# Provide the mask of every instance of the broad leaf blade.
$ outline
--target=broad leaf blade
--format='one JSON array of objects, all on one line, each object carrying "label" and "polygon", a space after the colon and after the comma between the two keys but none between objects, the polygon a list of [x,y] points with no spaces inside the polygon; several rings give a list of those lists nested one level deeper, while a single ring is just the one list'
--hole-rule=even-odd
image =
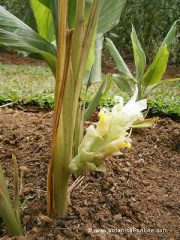
[{"label": "broad leaf blade", "polygon": [[100,11],[100,13],[98,25],[98,33],[105,33],[109,31],[118,24],[118,23],[120,19],[121,13],[126,3],[126,0],[104,0],[102,3]]},{"label": "broad leaf blade", "polygon": [[127,78],[134,79],[134,78],[131,72],[126,64],[118,51],[112,41],[108,38],[106,40],[106,44],[111,54],[111,55],[113,58],[119,71],[124,74]]},{"label": "broad leaf blade", "polygon": [[177,23],[180,22],[178,19],[177,21],[175,21],[167,34],[161,46],[161,47],[165,45],[166,44],[168,48],[169,48],[173,41],[175,37],[177,29]]},{"label": "broad leaf blade", "polygon": [[33,30],[28,26],[21,21],[2,7],[0,5],[0,42],[4,45],[8,47],[13,49],[25,51],[31,53],[36,53],[40,55],[44,59],[45,59],[52,70],[55,74],[56,60],[56,50],[54,46],[50,43],[41,37]]},{"label": "broad leaf blade", "polygon": [[152,63],[144,75],[143,79],[143,83],[145,87],[145,88],[153,85],[158,83],[160,81],[166,70],[168,61],[169,53],[167,47],[167,45],[163,45],[165,46],[162,46],[154,59]]},{"label": "broad leaf blade", "polygon": [[54,42],[55,36],[54,30],[53,19],[52,14],[50,9],[42,4],[40,1],[36,0],[31,0],[31,4],[34,14],[36,21],[38,31],[39,35],[48,41],[52,42],[53,40]]},{"label": "broad leaf blade", "polygon": [[51,0],[39,0],[40,3],[49,8],[50,8],[50,4]]},{"label": "broad leaf blade", "polygon": [[120,89],[125,92],[129,92],[129,93],[133,92],[133,90],[131,86],[131,81],[130,83],[129,79],[123,77],[123,76],[115,74],[113,74],[113,81],[115,82],[119,89]]},{"label": "broad leaf blade", "polygon": [[104,39],[103,34],[97,34],[96,38],[95,51],[95,59],[94,64],[91,71],[90,83],[100,82],[102,78],[102,71],[101,64],[102,52]]},{"label": "broad leaf blade", "polygon": [[143,75],[146,64],[146,57],[144,52],[139,41],[135,30],[133,26],[132,27],[131,38],[133,47],[134,57],[135,64],[136,68],[136,77],[137,81],[140,81]]}]

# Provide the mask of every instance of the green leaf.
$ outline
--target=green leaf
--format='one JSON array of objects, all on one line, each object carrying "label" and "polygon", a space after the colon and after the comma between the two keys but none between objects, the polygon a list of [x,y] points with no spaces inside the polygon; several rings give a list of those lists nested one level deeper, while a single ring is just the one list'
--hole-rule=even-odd
[{"label": "green leaf", "polygon": [[122,11],[126,3],[126,0],[104,0],[102,3],[100,11],[100,13],[98,25],[98,33],[105,33],[109,31],[116,26],[119,22]]},{"label": "green leaf", "polygon": [[22,235],[22,231],[21,226],[18,222],[15,215],[11,202],[6,184],[1,165],[0,166],[0,217],[2,217],[5,224],[7,228],[10,235],[13,236],[17,236]]},{"label": "green leaf", "polygon": [[6,184],[5,178],[4,177],[3,170],[1,164],[0,165],[0,187],[2,192],[3,192],[7,199],[10,204],[11,202],[8,191]]},{"label": "green leaf", "polygon": [[[91,45],[91,48],[90,53],[88,58],[87,69],[88,71],[91,68],[93,63],[94,63],[92,74],[91,73],[92,79],[90,80],[99,78],[101,74],[100,63],[101,65],[101,55],[103,40],[103,34],[110,30],[111,29],[116,25],[118,24],[122,10],[126,2],[126,0],[114,0],[108,1],[110,0],[102,0],[101,3],[100,13],[99,16],[97,30],[97,34],[98,34],[97,38],[96,39],[96,49],[94,54],[94,44]],[[86,16],[88,13],[88,11],[92,2],[92,0],[86,0]],[[98,36],[102,36],[100,37],[98,37]]]},{"label": "green leaf", "polygon": [[140,120],[133,123],[132,128],[143,128],[152,127],[158,119],[159,118],[152,118],[148,119],[145,119],[140,121]]},{"label": "green leaf", "polygon": [[101,62],[102,55],[103,43],[104,39],[103,34],[97,34],[96,38],[95,51],[95,59],[94,64],[91,71],[90,79],[90,83],[100,82],[102,80],[102,76],[100,75],[102,75]]},{"label": "green leaf", "polygon": [[56,50],[53,44],[50,43],[37,34],[37,33],[24,23],[16,17],[2,7],[0,5],[0,42],[4,45],[8,47],[13,49],[25,51],[31,53],[36,53],[40,55],[48,64],[55,75],[56,61]]},{"label": "green leaf", "polygon": [[137,81],[140,81],[142,79],[144,71],[146,64],[146,57],[144,52],[141,46],[139,41],[135,30],[133,26],[132,27],[131,38],[133,47],[134,57],[135,64],[136,68],[136,77]]},{"label": "green leaf", "polygon": [[171,79],[164,79],[158,83],[159,85],[162,84],[172,83],[173,82],[180,81],[180,78],[173,78]]},{"label": "green leaf", "polygon": [[[68,0],[68,24],[70,29],[73,28],[74,28],[75,24],[76,10],[77,4],[77,0]],[[56,16],[54,19],[58,20],[57,16],[58,4],[58,0],[35,0],[33,1],[38,1],[42,4],[48,8],[52,10],[53,15]],[[91,0],[85,0],[86,4],[86,9],[87,9],[86,13],[88,14],[89,13],[88,9],[89,10],[91,5],[93,1]]]},{"label": "green leaf", "polygon": [[56,40],[58,37],[58,28],[59,30],[58,23],[59,23],[58,18],[58,0],[50,0],[50,6],[52,14],[54,21],[53,20],[54,26],[54,27],[56,35]]},{"label": "green leaf", "polygon": [[54,41],[55,37],[54,29],[53,20],[52,14],[50,9],[43,5],[40,1],[36,0],[29,0],[31,1],[31,5],[33,10],[37,25],[38,32],[40,36],[47,40],[51,42]]},{"label": "green leaf", "polygon": [[130,83],[129,79],[125,78],[122,76],[121,75],[113,74],[113,80],[119,88],[120,89],[125,92],[129,92],[129,93],[133,92],[133,90],[131,86],[131,81]]},{"label": "green leaf", "polygon": [[[69,0],[68,15],[68,24],[70,29],[75,27],[75,20],[76,16],[77,4],[78,0]],[[94,0],[85,0],[85,19],[87,20],[89,13],[90,8],[93,1]]]},{"label": "green leaf", "polygon": [[113,58],[119,71],[125,75],[126,77],[135,81],[135,80],[131,72],[126,64],[118,51],[112,41],[108,38],[106,38],[106,44],[111,54],[111,55]]},{"label": "green leaf", "polygon": [[[57,0],[34,0],[34,2],[38,2],[40,3],[50,11],[52,15],[52,17],[54,21],[51,24],[50,22],[47,24],[51,25],[50,24],[54,25],[55,32],[56,34],[56,39],[58,35],[58,5],[59,1]],[[38,18],[38,14],[37,13],[37,17],[35,18]],[[47,15],[47,13],[44,14]],[[70,1],[72,0],[68,0]],[[36,20],[37,23],[37,19]],[[33,10],[34,12],[34,9]]]},{"label": "green leaf", "polygon": [[38,1],[45,6],[49,8],[50,8],[50,4],[51,0],[36,0]]},{"label": "green leaf", "polygon": [[143,79],[143,83],[145,87],[146,88],[155,84],[158,84],[159,80],[160,81],[166,70],[168,61],[169,54],[166,43],[165,45],[161,47],[157,54],[152,63],[144,75]]},{"label": "green leaf", "polygon": [[12,156],[14,171],[14,210],[16,218],[19,224],[21,224],[21,220],[20,207],[21,206],[20,201],[20,193],[19,184],[20,186],[19,181],[19,174],[17,160],[16,156],[13,153]]},{"label": "green leaf", "polygon": [[165,45],[166,44],[168,48],[169,48],[175,37],[177,29],[177,23],[180,22],[178,19],[177,21],[175,21],[167,34],[161,46],[161,47]]},{"label": "green leaf", "polygon": [[73,28],[74,28],[75,24],[76,13],[77,1],[78,0],[69,0],[69,4],[68,15],[68,24],[70,29]]},{"label": "green leaf", "polygon": [[107,93],[111,86],[111,80],[112,82],[111,78],[106,77],[102,83],[101,84],[93,99],[92,100],[89,105],[85,112],[84,119],[87,120],[96,108],[97,107],[102,96]]}]

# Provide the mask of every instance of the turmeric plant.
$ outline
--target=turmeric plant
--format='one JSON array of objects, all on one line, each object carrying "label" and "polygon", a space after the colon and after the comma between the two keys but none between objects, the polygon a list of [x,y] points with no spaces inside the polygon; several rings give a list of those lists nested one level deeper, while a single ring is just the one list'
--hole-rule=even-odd
[{"label": "turmeric plant", "polygon": [[40,56],[47,62],[53,73],[56,79],[55,94],[55,101],[53,122],[52,145],[52,158],[49,166],[47,190],[48,214],[62,216],[66,214],[68,202],[67,195],[68,191],[68,182],[71,171],[68,165],[78,152],[79,145],[82,142],[83,134],[84,109],[81,101],[83,92],[82,90],[85,83],[89,82],[95,58],[95,43],[97,34],[103,34],[111,29],[118,23],[122,9],[125,4],[125,0],[52,0],[31,0],[32,7],[36,20],[38,33],[25,24],[2,7],[0,7],[0,42],[10,48],[23,51]]},{"label": "turmeric plant", "polygon": [[142,48],[135,30],[132,26],[131,38],[134,56],[135,70],[135,75],[131,72],[120,54],[111,40],[107,38],[107,46],[115,62],[117,67],[121,74],[117,75],[117,74],[113,75],[113,80],[121,90],[129,92],[133,92],[136,85],[138,88],[138,99],[148,98],[152,90],[161,84],[167,83],[180,80],[180,78],[168,79],[161,80],[166,70],[168,62],[170,46],[175,38],[179,20],[174,22],[174,23],[167,34],[161,45],[150,66],[146,70],[146,57],[144,52]]}]

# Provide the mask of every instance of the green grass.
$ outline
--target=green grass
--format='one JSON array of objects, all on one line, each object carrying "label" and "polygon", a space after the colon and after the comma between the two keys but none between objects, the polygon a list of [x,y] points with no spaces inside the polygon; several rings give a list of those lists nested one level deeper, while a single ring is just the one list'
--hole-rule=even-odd
[{"label": "green grass", "polygon": [[[176,118],[180,117],[180,83],[178,82],[172,82],[174,83],[163,84],[153,90],[151,95],[148,100],[148,104],[150,111],[151,115],[167,116],[171,116],[172,118]],[[130,98],[130,97],[127,93],[120,91],[118,87],[114,86],[116,85],[114,84],[106,96],[103,96],[100,102],[100,106],[110,107],[114,105],[115,104],[114,99],[114,95],[122,96],[125,102],[127,102]],[[97,87],[98,86],[92,86],[89,94],[87,100],[90,101],[94,92],[96,91]]]},{"label": "green grass", "polygon": [[[28,104],[37,105],[43,108],[49,108],[53,107],[54,97],[54,86],[55,82],[50,70],[46,67],[42,66],[13,65],[12,65],[8,65],[0,63],[0,105],[11,102],[21,104]],[[176,117],[180,116],[180,83],[170,83],[165,85],[162,85],[154,90],[149,100],[149,105],[152,114],[159,115],[165,115],[169,116]],[[130,98],[126,93],[120,92],[118,88],[114,84],[108,94],[101,99],[100,106],[110,107],[114,105],[114,96],[119,95],[123,97],[126,102]],[[87,99],[90,102],[98,86],[98,84],[91,86]]]},{"label": "green grass", "polygon": [[48,107],[52,106],[53,102],[54,79],[52,75],[50,70],[46,67],[37,66],[15,65],[8,65],[0,63],[0,103],[12,102],[23,103],[23,104],[32,103],[40,105],[42,107]]},{"label": "green grass", "polygon": [[148,104],[150,108],[152,113],[157,115],[161,115],[170,116],[176,118],[180,117],[180,83],[179,82],[173,83],[164,84],[153,90],[151,97],[149,99]]}]

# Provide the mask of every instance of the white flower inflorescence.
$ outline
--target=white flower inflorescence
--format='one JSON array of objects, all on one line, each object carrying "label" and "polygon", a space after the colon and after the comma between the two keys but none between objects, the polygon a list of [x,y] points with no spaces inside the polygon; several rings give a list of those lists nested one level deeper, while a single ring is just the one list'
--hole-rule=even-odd
[{"label": "white flower inflorescence", "polygon": [[79,173],[86,170],[90,170],[103,171],[105,170],[102,164],[103,161],[106,156],[110,156],[114,154],[121,154],[120,150],[124,148],[131,148],[131,140],[128,131],[132,126],[135,121],[139,120],[143,120],[143,116],[142,111],[147,108],[147,100],[136,101],[137,95],[137,90],[134,95],[127,104],[123,105],[123,99],[120,97],[115,97],[118,102],[110,111],[104,108],[100,111],[99,116],[99,121],[96,125],[96,128],[92,125],[88,127],[85,135],[79,147],[77,156],[71,161],[69,167],[71,171]]}]

